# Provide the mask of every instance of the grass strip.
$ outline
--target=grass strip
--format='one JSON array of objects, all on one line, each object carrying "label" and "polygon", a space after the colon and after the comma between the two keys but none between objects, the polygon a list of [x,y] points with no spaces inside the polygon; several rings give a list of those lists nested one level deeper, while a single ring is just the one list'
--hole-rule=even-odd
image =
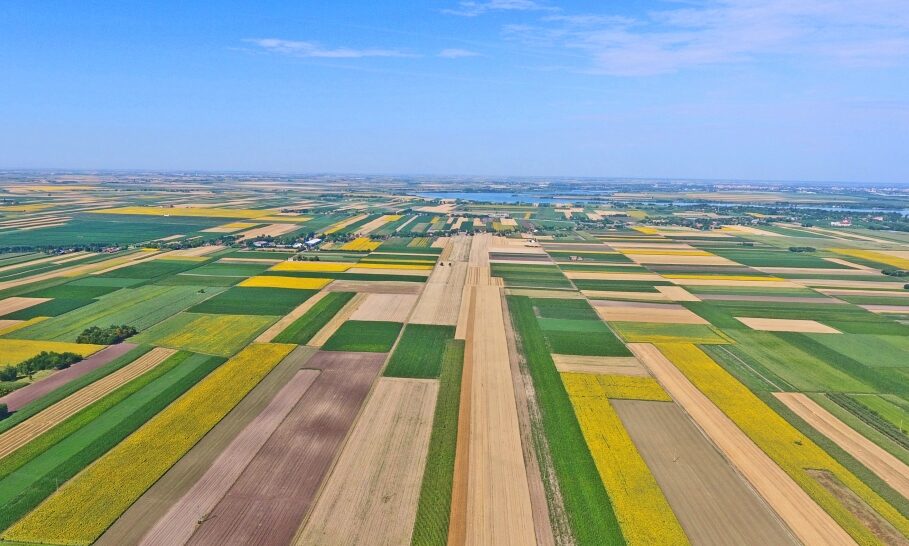
[{"label": "grass strip", "polygon": [[356,294],[352,292],[331,292],[320,300],[302,316],[296,320],[277,336],[274,341],[280,343],[286,343],[305,344],[329,322],[352,298]]},{"label": "grass strip", "polygon": [[560,376],[553,362],[534,312],[531,300],[524,296],[508,296],[507,301],[518,339],[518,345],[526,359],[540,407],[543,429],[552,453],[551,457],[571,530],[577,545],[625,544],[611,501],[601,480]]},{"label": "grass strip", "polygon": [[391,377],[418,378],[437,378],[441,372],[446,347],[448,342],[454,339],[455,330],[454,326],[414,324],[408,324],[405,329],[383,375]]},{"label": "grass strip", "polygon": [[459,408],[465,346],[464,341],[451,339],[446,342],[441,364],[440,385],[434,416],[432,431],[411,543],[415,546],[446,546],[450,520],[452,488],[457,439]]}]

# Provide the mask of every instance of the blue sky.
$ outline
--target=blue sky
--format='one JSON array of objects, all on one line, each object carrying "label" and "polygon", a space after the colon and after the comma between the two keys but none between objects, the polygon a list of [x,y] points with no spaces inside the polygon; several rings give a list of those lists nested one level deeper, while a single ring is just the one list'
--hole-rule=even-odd
[{"label": "blue sky", "polygon": [[0,1],[0,168],[113,168],[510,175],[668,177],[909,182],[909,13],[904,0],[793,0],[553,1],[534,0],[311,2]]}]

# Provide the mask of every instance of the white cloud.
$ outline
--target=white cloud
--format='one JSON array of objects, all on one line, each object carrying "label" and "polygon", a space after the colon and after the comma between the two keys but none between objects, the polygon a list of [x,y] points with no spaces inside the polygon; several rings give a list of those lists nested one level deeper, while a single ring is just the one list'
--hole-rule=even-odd
[{"label": "white cloud", "polygon": [[591,60],[591,72],[625,76],[660,74],[713,65],[754,62],[769,57],[816,60],[827,59],[849,66],[890,66],[909,61],[909,8],[904,0],[699,0],[673,4],[678,7],[650,11],[636,18],[624,16],[559,14],[543,17],[537,25],[506,26],[505,35],[537,47],[550,47],[582,52]]},{"label": "white cloud", "polygon": [[558,8],[552,7],[533,0],[492,0],[481,2],[468,0],[459,2],[458,7],[453,9],[445,9],[441,12],[451,15],[470,17],[474,17],[492,11],[558,11]]},{"label": "white cloud", "polygon": [[480,56],[480,54],[476,52],[468,50],[455,48],[447,48],[449,49],[444,49],[437,55],[443,58],[454,59]]},{"label": "white cloud", "polygon": [[342,47],[338,48],[326,48],[313,42],[288,40],[272,38],[264,39],[250,39],[246,41],[271,52],[285,54],[299,57],[316,58],[354,58],[377,57],[413,57],[414,55],[398,50],[390,49],[359,49]]}]

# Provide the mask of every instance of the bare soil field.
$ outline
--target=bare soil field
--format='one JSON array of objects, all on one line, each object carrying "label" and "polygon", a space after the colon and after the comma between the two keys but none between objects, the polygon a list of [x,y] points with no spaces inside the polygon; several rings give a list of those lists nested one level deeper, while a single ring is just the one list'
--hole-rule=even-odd
[{"label": "bare soil field", "polygon": [[680,324],[709,324],[709,322],[681,305],[669,304],[616,302],[607,300],[594,302],[595,309],[603,320],[610,321],[642,322]]},{"label": "bare soil field", "polygon": [[628,346],[673,398],[688,414],[725,457],[763,498],[804,545],[855,544],[854,540],[787,474],[749,438],[715,405],[703,394],[652,344],[629,344]]},{"label": "bare soil field", "polygon": [[752,301],[772,303],[797,303],[820,304],[843,304],[847,303],[833,298],[813,297],[782,296],[748,295],[744,294],[704,294],[697,296],[702,300],[709,301],[713,300],[718,301]]},{"label": "bare soil field", "polygon": [[260,343],[266,343],[270,342],[296,320],[302,316],[328,293],[324,291],[320,291],[308,299],[276,322],[256,338],[254,341]]},{"label": "bare soil field", "polygon": [[610,357],[551,354],[558,371],[563,372],[638,376],[645,377],[651,375],[641,364],[636,357]]},{"label": "bare soil field", "polygon": [[641,455],[649,467],[692,544],[697,545],[723,546],[729,544],[798,544],[788,529],[675,403],[629,400],[610,400],[613,406]]},{"label": "bare soil field", "polygon": [[140,543],[146,546],[161,544],[185,544],[193,534],[198,521],[204,519],[233,484],[251,460],[312,384],[320,372],[316,370],[300,370],[275,396],[259,415],[248,424],[214,462],[208,470],[150,531]]},{"label": "bare soil field", "polygon": [[328,473],[385,359],[385,354],[334,353],[328,357],[315,356],[309,363],[312,367],[322,366],[322,372],[300,401],[262,447],[230,489],[196,530],[188,544],[218,545],[289,544],[306,515],[311,509],[325,477]]},{"label": "bare soil field", "polygon": [[7,405],[9,411],[16,411],[27,404],[88,373],[104,365],[134,349],[136,345],[128,343],[120,343],[101,350],[66,369],[58,371],[43,379],[16,390],[4,397],[0,397],[0,403]]},{"label": "bare soil field", "polygon": [[406,322],[419,296],[423,298],[426,294],[420,296],[410,294],[406,295],[386,294],[366,294],[364,300],[357,308],[350,317],[351,320],[376,321]]},{"label": "bare soil field", "polygon": [[361,293],[357,293],[338,311],[336,315],[311,338],[307,345],[314,347],[321,347],[338,329],[338,328],[354,314],[367,298],[369,294]]},{"label": "bare soil field", "polygon": [[407,544],[411,538],[429,442],[438,387],[437,380],[383,378],[378,381],[309,516],[294,543],[299,545],[320,544],[352,545],[357,544]]},{"label": "bare soil field", "polygon": [[701,301],[701,297],[693,295],[682,287],[678,286],[656,286],[655,289],[672,301],[677,302],[686,302],[684,301],[692,302]]},{"label": "bare soil field", "polygon": [[841,332],[831,327],[813,320],[797,319],[782,319],[762,318],[736,317],[734,318],[754,330],[762,331],[783,332],[818,333],[840,334]]},{"label": "bare soil field", "polygon": [[773,393],[776,397],[806,422],[833,441],[840,447],[876,474],[891,487],[905,497],[909,499],[909,467],[904,463],[841,421],[803,393]]},{"label": "bare soil field", "polygon": [[456,325],[461,303],[468,265],[463,262],[456,262],[451,266],[438,266],[433,270],[413,311],[410,322],[420,324]]},{"label": "bare soil field", "polygon": [[31,307],[50,300],[50,298],[15,297],[11,297],[0,300],[0,316],[6,315],[17,311]]},{"label": "bare soil field", "polygon": [[362,281],[336,280],[325,287],[325,290],[332,292],[353,292],[383,294],[419,294],[423,288],[422,284],[414,282],[382,281]]},{"label": "bare soil field", "polygon": [[274,224],[270,224],[260,227],[254,228],[238,233],[239,241],[242,241],[246,239],[260,237],[277,237],[295,230],[299,228],[298,224],[288,223],[278,223]]},{"label": "bare soil field", "polygon": [[291,381],[308,357],[316,354],[316,349],[300,346],[286,357],[226,416],[124,513],[94,545],[99,546],[119,546],[139,543],[145,534],[201,479],[222,453],[248,424],[260,414],[282,388]]},{"label": "bare soil field", "polygon": [[36,437],[132,379],[145,373],[161,363],[177,351],[170,349],[156,348],[131,363],[70,395],[0,435],[0,458],[4,457]]}]

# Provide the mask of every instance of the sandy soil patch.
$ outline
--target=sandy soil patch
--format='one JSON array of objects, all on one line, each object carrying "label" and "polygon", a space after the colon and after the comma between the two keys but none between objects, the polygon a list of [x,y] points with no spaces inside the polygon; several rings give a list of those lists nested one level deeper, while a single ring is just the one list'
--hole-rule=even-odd
[{"label": "sandy soil patch", "polygon": [[679,405],[684,409],[703,432],[785,523],[801,542],[808,545],[855,544],[852,539],[806,492],[748,437],[715,405],[703,394],[652,344],[629,344],[629,347]]},{"label": "sandy soil patch", "polygon": [[[20,324],[26,321],[20,320],[0,319],[0,335],[7,333],[6,329],[19,324]],[[16,329],[10,329],[10,331],[14,331]]]},{"label": "sandy soil patch", "polygon": [[754,330],[762,331],[783,332],[818,333],[840,334],[841,332],[829,326],[823,324],[814,320],[800,319],[784,319],[764,318],[734,317],[739,321]]},{"label": "sandy soil patch", "polygon": [[376,294],[367,294],[365,299],[351,316],[351,320],[377,321],[406,322],[417,300],[418,295]]},{"label": "sandy soil patch", "polygon": [[788,529],[675,403],[629,400],[611,400],[612,405],[660,487],[692,544],[716,546],[731,544],[798,544]]},{"label": "sandy soil patch", "polygon": [[0,300],[0,316],[6,315],[24,309],[31,307],[50,300],[51,298],[14,297],[13,297],[11,297]]},{"label": "sandy soil patch", "polygon": [[491,286],[476,286],[474,290],[476,317],[473,330],[468,334],[472,358],[483,366],[474,366],[472,384],[483,388],[473,388],[471,392],[469,463],[467,491],[466,544],[503,544],[530,545],[536,543],[534,524],[513,389],[504,320],[499,289]]},{"label": "sandy soil patch", "polygon": [[602,319],[608,321],[643,322],[678,324],[710,324],[706,320],[680,305],[647,303],[635,305],[624,305],[620,302],[607,301],[599,303],[594,307]]},{"label": "sandy soil patch", "polygon": [[876,474],[886,483],[906,498],[909,498],[909,466],[898,459],[848,426],[804,394],[800,393],[773,393],[777,398],[800,417],[817,430],[833,441],[841,448]]},{"label": "sandy soil patch", "polygon": [[275,396],[262,412],[245,427],[213,463],[208,470],[156,524],[140,543],[144,546],[160,544],[185,544],[194,532],[198,521],[202,520],[216,505],[237,479],[256,454],[313,383],[320,372],[316,370],[300,370]]},{"label": "sandy soil patch", "polygon": [[867,276],[873,274],[880,274],[876,271],[861,270],[855,269],[815,268],[779,267],[753,267],[757,270],[765,273],[782,275],[789,274],[810,274],[820,276],[828,275],[837,276]]},{"label": "sandy soil patch", "polygon": [[383,378],[378,381],[370,398],[357,421],[310,515],[294,543],[299,545],[318,544],[408,544],[412,532],[428,448],[439,381],[408,379]]},{"label": "sandy soil patch", "polygon": [[362,281],[336,280],[325,287],[325,290],[333,292],[350,292],[367,293],[390,294],[419,294],[423,288],[423,284],[415,282],[389,281]]},{"label": "sandy soil patch", "polygon": [[701,301],[701,298],[692,294],[680,286],[656,286],[655,289],[660,293],[667,297],[669,300],[677,302],[688,302]]},{"label": "sandy soil patch", "polygon": [[262,237],[277,237],[298,229],[300,227],[296,224],[284,223],[278,223],[274,224],[270,224],[245,231],[238,234],[239,238],[238,241],[242,241],[253,238]]},{"label": "sandy soil patch", "polygon": [[558,371],[560,372],[615,375],[646,376],[650,375],[636,357],[614,357],[592,356],[569,355],[553,354],[552,357]]},{"label": "sandy soil patch", "polygon": [[83,388],[0,435],[0,458],[4,457],[51,428],[131,380],[150,370],[164,361],[176,351],[171,349],[155,348],[128,365]]},{"label": "sandy soil patch", "polygon": [[295,321],[302,316],[328,293],[324,291],[320,291],[298,306],[259,335],[254,341],[260,343],[269,343]]},{"label": "sandy soil patch", "polygon": [[344,322],[348,320],[367,299],[368,294],[362,293],[357,293],[342,307],[340,311],[313,336],[307,344],[308,346],[317,347],[321,347],[340,327]]},{"label": "sandy soil patch", "polygon": [[464,262],[456,262],[451,266],[438,266],[433,270],[413,311],[410,322],[420,324],[456,325],[457,323],[468,265]]},{"label": "sandy soil patch", "polygon": [[251,222],[234,222],[201,230],[202,232],[213,233],[232,233],[253,227],[257,224]]}]

